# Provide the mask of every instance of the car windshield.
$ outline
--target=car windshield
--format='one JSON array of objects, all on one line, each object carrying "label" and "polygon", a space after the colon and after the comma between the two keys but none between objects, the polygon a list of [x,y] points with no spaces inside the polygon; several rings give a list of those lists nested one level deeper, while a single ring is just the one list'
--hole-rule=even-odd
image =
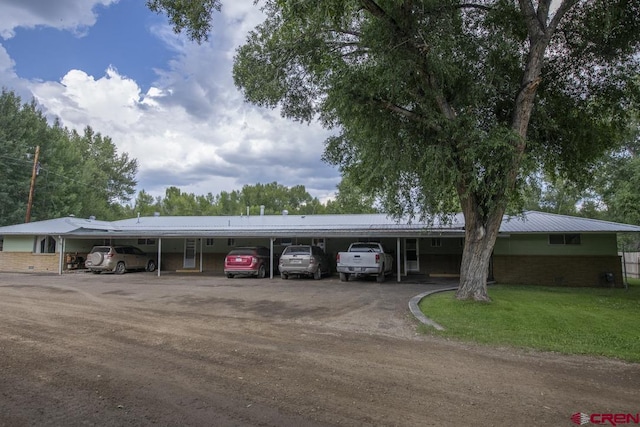
[{"label": "car windshield", "polygon": [[240,249],[235,249],[230,252],[229,255],[233,256],[238,255],[253,255],[256,253],[255,249],[249,248],[238,248]]},{"label": "car windshield", "polygon": [[91,251],[91,253],[101,252],[102,253],[107,253],[111,250],[110,249],[109,247],[94,247]]},{"label": "car windshield", "polygon": [[289,246],[291,247],[287,247],[283,253],[283,255],[309,255],[310,253],[310,247],[308,246]]},{"label": "car windshield", "polygon": [[351,252],[380,252],[379,246],[377,245],[362,244],[358,244],[356,245],[352,245],[350,249]]}]

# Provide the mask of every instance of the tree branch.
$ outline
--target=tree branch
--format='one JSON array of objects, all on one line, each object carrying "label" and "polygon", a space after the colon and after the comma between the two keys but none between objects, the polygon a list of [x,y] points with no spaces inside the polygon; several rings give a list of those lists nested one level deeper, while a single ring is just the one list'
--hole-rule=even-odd
[{"label": "tree branch", "polygon": [[478,4],[468,3],[464,3],[462,4],[454,6],[457,8],[464,9],[470,9],[468,8],[476,9],[480,9],[485,11],[489,11],[493,10],[493,8],[489,6]]}]

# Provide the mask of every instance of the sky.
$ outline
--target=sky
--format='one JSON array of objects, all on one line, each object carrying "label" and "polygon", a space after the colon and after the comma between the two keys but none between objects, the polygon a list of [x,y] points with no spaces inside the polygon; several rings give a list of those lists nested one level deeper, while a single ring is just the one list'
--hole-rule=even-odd
[{"label": "sky", "polygon": [[222,12],[213,14],[213,29],[208,41],[200,45],[174,33],[165,16],[148,11],[143,0],[0,0],[0,87],[13,91],[25,102],[35,99],[43,113],[51,120],[58,118],[65,127],[81,132],[87,126],[112,139],[120,154],[127,153],[138,161],[137,191],[144,190],[154,196],[164,196],[166,187],[174,186],[185,192],[203,195],[241,189],[245,185],[275,182],[287,186],[304,185],[309,193],[323,202],[332,197],[341,178],[338,169],[321,161],[325,140],[332,134],[316,123],[303,124],[282,118],[278,110],[263,109],[244,102],[243,95],[234,85],[232,75],[233,58],[237,47],[243,44],[249,31],[264,19],[254,0],[223,0]]}]

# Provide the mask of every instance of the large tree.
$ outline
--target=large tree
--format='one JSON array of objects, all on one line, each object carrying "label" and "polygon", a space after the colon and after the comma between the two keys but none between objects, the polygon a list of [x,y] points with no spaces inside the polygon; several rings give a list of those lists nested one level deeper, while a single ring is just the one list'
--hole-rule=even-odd
[{"label": "large tree", "polygon": [[512,201],[518,201],[523,180],[539,163],[575,180],[602,154],[619,142],[629,104],[637,100],[638,90],[630,76],[637,75],[637,52],[640,15],[637,3],[622,1],[560,1],[540,0],[464,2],[456,1],[280,1],[267,3],[267,18],[238,52],[234,77],[249,101],[268,106],[280,105],[285,115],[306,121],[318,114],[325,124],[341,132],[327,144],[326,157],[362,186],[378,193],[388,211],[400,215],[445,213],[460,206],[465,218],[465,241],[458,298],[487,300],[486,279],[490,258],[504,213]]},{"label": "large tree", "polygon": [[[601,155],[617,146],[625,129],[629,108],[638,102],[638,49],[640,37],[640,2],[627,0],[265,0],[266,21],[254,30],[237,54],[233,77],[249,101],[267,107],[279,106],[284,116],[303,121],[319,118],[326,127],[334,129],[337,135],[327,142],[325,158],[340,167],[353,183],[379,197],[387,211],[396,215],[429,217],[461,208],[465,218],[465,240],[458,299],[487,300],[486,280],[489,262],[502,219],[511,203],[517,206],[525,178],[540,168],[578,182]],[[183,2],[167,0],[164,4],[177,6],[178,13]]]}]

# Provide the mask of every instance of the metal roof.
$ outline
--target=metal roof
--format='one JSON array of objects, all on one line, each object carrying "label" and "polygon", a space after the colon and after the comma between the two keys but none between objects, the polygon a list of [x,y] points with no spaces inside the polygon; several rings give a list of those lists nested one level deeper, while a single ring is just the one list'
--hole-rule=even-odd
[{"label": "metal roof", "polygon": [[173,236],[189,236],[194,235],[214,237],[218,236],[229,237],[284,237],[304,235],[329,237],[344,236],[399,236],[403,235],[455,233],[462,235],[464,231],[461,223],[432,225],[398,220],[384,214],[352,214],[348,215],[271,215],[237,216],[165,217],[159,216],[135,218],[113,222],[121,233],[140,235]]},{"label": "metal roof", "polygon": [[[71,217],[0,227],[0,235],[60,235],[78,237],[186,237],[195,236],[218,237],[285,237],[302,235],[323,237],[356,236],[396,237],[412,235],[437,236],[441,235],[464,236],[464,218],[460,213],[444,223],[435,218],[432,223],[396,219],[384,214],[352,214],[348,215],[266,215],[244,216],[158,216],[134,218],[111,222]],[[505,216],[500,229],[500,234],[539,233],[601,233],[640,232],[640,226],[531,211],[518,216]]]},{"label": "metal roof", "polygon": [[46,220],[0,227],[0,235],[65,235],[73,232],[84,231],[88,232],[93,231],[111,231],[115,230],[113,223],[108,221],[101,221],[93,219],[87,219],[72,217],[61,218]]},{"label": "metal roof", "polygon": [[500,233],[605,233],[634,232],[640,232],[640,226],[624,224],[593,219],[563,215],[539,212],[535,211],[526,211],[522,215],[514,216],[505,215],[500,228]]}]

